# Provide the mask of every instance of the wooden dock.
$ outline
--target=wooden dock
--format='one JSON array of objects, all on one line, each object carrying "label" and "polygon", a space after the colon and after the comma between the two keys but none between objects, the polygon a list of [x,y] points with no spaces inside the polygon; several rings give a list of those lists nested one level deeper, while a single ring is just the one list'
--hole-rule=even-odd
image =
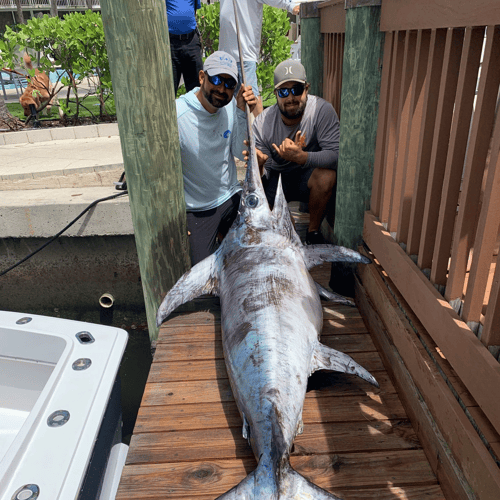
[{"label": "wooden dock", "polygon": [[[232,395],[224,363],[221,340],[220,311],[217,299],[202,298],[170,318],[161,329],[156,351],[134,431],[116,500],[161,500],[212,500],[239,483],[257,465],[251,449],[241,434],[242,422]],[[380,389],[376,389],[363,380],[342,374],[320,372],[312,376],[304,407],[304,433],[296,438],[291,463],[296,470],[315,483],[345,500],[377,499],[382,500],[436,500],[445,498],[363,321],[357,309],[323,302],[324,318],[322,342],[331,347],[349,354],[372,373],[380,383]],[[312,270],[313,278],[324,285],[328,284],[331,265],[324,265]]]}]

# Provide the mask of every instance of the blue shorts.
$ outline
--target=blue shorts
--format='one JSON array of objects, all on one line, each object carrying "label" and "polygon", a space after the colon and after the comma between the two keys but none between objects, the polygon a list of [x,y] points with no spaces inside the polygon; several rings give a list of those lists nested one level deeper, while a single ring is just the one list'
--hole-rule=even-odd
[{"label": "blue shorts", "polygon": [[[254,94],[257,98],[260,95],[256,73],[257,65],[256,61],[244,61],[244,68],[247,85],[251,85]],[[234,97],[238,94],[239,89],[243,80],[241,70],[241,66],[239,62],[237,62],[239,78],[238,86],[235,88]]]}]

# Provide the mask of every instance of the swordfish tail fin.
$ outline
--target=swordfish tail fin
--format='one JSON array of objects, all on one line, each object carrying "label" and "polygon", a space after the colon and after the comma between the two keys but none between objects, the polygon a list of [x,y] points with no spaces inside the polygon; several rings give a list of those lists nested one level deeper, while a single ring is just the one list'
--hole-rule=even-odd
[{"label": "swordfish tail fin", "polygon": [[269,464],[262,464],[260,461],[257,469],[248,475],[243,481],[226,493],[218,497],[216,500],[343,500],[338,497],[317,486],[298,473],[286,462],[282,467],[278,475],[269,473]]}]

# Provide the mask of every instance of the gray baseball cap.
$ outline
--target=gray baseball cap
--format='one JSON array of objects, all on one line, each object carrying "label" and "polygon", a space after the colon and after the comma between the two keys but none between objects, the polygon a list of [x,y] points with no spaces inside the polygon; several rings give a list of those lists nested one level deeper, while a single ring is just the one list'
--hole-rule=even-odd
[{"label": "gray baseball cap", "polygon": [[278,64],[274,72],[274,85],[275,89],[285,82],[293,81],[295,82],[306,83],[307,80],[305,70],[302,64],[298,60],[288,59]]},{"label": "gray baseball cap", "polygon": [[211,76],[222,74],[227,74],[235,78],[238,82],[238,71],[236,61],[227,53],[223,51],[217,51],[212,54],[205,60],[203,69]]}]

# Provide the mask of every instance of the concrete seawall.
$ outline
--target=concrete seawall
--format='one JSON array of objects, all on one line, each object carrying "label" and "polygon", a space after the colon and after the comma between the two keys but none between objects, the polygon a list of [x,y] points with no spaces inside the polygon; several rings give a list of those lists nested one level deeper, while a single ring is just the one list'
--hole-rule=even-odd
[{"label": "concrete seawall", "polygon": [[[124,169],[117,124],[107,124],[65,128],[44,129],[0,134],[0,273],[44,244],[96,200],[120,193],[114,186]],[[103,293],[110,293],[115,299],[114,310],[126,314],[131,311],[141,312],[143,308],[143,296],[128,198],[127,194],[116,199],[99,203],[91,209],[60,237],[36,255],[0,278],[0,309],[34,313],[70,316],[95,321],[100,313],[99,299]]]}]

